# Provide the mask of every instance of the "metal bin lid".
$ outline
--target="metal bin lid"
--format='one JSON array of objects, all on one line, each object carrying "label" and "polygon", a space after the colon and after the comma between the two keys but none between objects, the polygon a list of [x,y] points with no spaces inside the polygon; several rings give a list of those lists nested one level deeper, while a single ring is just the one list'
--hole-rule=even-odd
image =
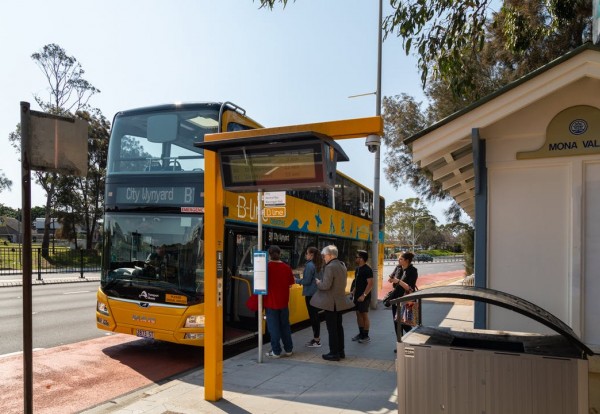
[{"label": "metal bin lid", "polygon": [[578,348],[581,352],[591,356],[595,353],[581,341],[572,329],[561,320],[552,314],[538,306],[524,299],[508,293],[492,289],[479,287],[465,286],[441,286],[420,290],[393,300],[389,302],[397,305],[406,301],[412,301],[420,299],[440,297],[447,298],[457,298],[473,300],[499,306],[513,311],[528,317],[546,326],[565,337],[568,341]]}]

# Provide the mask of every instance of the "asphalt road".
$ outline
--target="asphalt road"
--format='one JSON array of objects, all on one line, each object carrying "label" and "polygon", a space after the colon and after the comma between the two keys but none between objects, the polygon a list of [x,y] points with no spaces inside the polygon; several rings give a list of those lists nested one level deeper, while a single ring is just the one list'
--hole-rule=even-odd
[{"label": "asphalt road", "polygon": [[[32,288],[33,329],[33,349],[48,348],[94,338],[102,337],[106,334],[96,328],[95,315],[96,292],[99,285],[98,281],[87,283],[75,283],[48,285],[37,285]],[[0,336],[0,355],[22,351],[22,287],[2,287],[0,291],[0,325],[2,329]]]},{"label": "asphalt road", "polygon": [[[423,275],[458,270],[464,270],[464,261],[458,261],[456,262],[417,262],[412,264],[417,268],[419,274]],[[398,261],[387,261],[386,259],[384,267],[384,277],[392,273]]]}]

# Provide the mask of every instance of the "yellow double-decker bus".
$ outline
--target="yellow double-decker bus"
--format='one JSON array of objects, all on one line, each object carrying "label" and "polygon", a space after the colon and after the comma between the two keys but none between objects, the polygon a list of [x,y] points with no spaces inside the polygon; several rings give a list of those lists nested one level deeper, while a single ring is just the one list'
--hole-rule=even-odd
[{"label": "yellow double-decker bus", "polygon": [[[104,226],[103,268],[96,309],[97,325],[100,329],[160,340],[199,346],[204,345],[204,279],[211,276],[204,273],[203,229],[204,225],[203,150],[193,145],[203,140],[204,134],[262,127],[236,105],[229,103],[199,103],[157,106],[120,112],[114,118],[108,153]],[[276,243],[282,250],[282,259],[288,263],[296,274],[302,274],[306,247],[336,244],[352,278],[355,250],[370,250],[371,241],[372,191],[338,172],[335,188],[285,192],[285,214],[277,208],[270,217],[263,218],[263,239],[266,247]],[[225,191],[223,201],[225,221],[223,321],[224,343],[230,344],[256,335],[258,315],[246,308],[245,303],[252,291],[254,252],[258,245],[257,222],[257,195],[253,193],[233,193]],[[308,319],[301,287],[295,284],[290,291],[290,321],[296,323]],[[384,264],[380,253],[380,268]],[[383,222],[379,234],[383,235]]]}]

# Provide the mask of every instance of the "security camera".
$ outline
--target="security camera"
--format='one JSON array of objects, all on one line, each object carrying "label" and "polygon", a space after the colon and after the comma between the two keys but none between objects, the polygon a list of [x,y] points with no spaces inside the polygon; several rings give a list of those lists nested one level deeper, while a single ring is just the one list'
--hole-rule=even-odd
[{"label": "security camera", "polygon": [[376,135],[368,135],[366,139],[365,144],[370,152],[373,153],[377,152],[377,151],[381,144],[381,140],[380,136]]}]

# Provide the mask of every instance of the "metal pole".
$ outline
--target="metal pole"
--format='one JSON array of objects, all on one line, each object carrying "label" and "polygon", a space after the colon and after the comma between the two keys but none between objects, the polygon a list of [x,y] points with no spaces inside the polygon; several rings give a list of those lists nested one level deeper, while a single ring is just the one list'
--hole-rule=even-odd
[{"label": "metal pole", "polygon": [[[373,293],[371,297],[371,309],[377,308],[378,290],[379,243],[380,223],[380,202],[379,198],[380,188],[380,150],[381,146],[379,145],[375,153],[374,166],[374,187],[373,191],[374,195],[373,205],[374,205],[372,229],[373,238],[372,241],[372,263],[374,282],[373,289]],[[381,85],[382,63],[382,0],[379,0],[378,31],[378,52],[377,75],[376,102],[376,115],[381,116]]]},{"label": "metal pole", "polygon": [[80,249],[80,278],[84,278],[84,256],[83,249]]},{"label": "metal pole", "polygon": [[412,224],[412,252],[414,255],[415,249],[415,226],[416,220],[414,220]]},{"label": "metal pole", "polygon": [[412,249],[413,255],[415,252],[416,244],[415,229],[415,223],[423,219],[428,219],[431,217],[427,216],[422,216],[424,217],[419,217],[414,219],[412,223]]},{"label": "metal pole", "polygon": [[41,248],[37,248],[37,280],[41,281],[42,279],[41,273],[42,269],[42,257]]},{"label": "metal pole", "polygon": [[30,104],[27,102],[20,102],[21,118],[21,155],[22,177],[22,219],[25,224],[23,231],[23,298],[23,369],[24,395],[24,414],[33,414],[32,364],[32,259],[31,226],[31,178],[29,160],[30,130]]},{"label": "metal pole", "polygon": [[[258,363],[262,363],[262,347],[263,333],[262,329],[263,325],[263,319],[262,315],[263,311],[263,296],[261,293],[258,297]],[[257,250],[261,251],[263,247],[262,232],[262,197],[263,193],[260,189],[257,194],[257,211],[258,243]]]}]

